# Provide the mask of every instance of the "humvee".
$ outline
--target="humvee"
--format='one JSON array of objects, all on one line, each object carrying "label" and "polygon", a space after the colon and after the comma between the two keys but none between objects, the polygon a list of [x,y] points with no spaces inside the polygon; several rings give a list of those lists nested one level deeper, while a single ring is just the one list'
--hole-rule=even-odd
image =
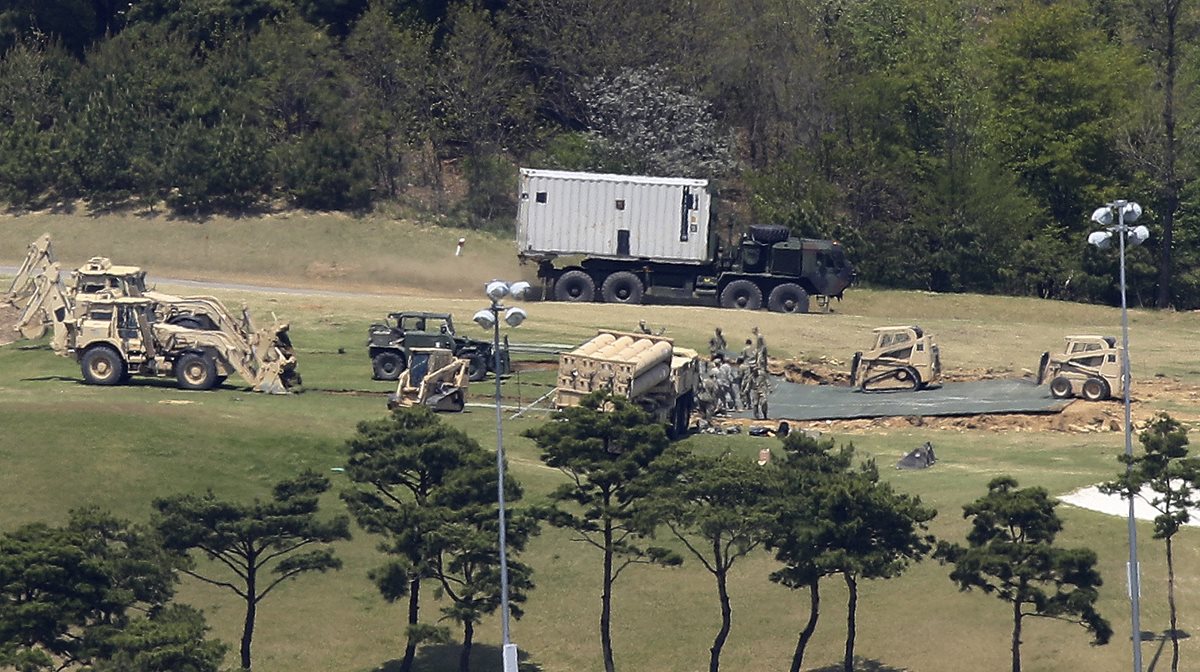
[{"label": "humvee", "polygon": [[[455,357],[466,359],[469,363],[468,374],[471,381],[482,381],[489,371],[495,373],[495,358],[491,341],[471,339],[457,334],[450,314],[429,312],[403,311],[390,313],[385,322],[372,324],[369,329],[368,349],[374,378],[380,380],[397,380],[410,363],[414,348],[449,350]],[[506,339],[500,349],[500,375],[510,371],[510,359]]]}]

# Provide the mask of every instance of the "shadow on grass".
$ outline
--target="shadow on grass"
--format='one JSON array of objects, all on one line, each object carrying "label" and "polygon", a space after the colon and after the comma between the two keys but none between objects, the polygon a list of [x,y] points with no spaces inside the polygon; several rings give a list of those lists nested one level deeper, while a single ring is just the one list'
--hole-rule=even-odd
[{"label": "shadow on grass", "polygon": [[[1152,657],[1147,667],[1147,672],[1155,672],[1160,659],[1168,642],[1171,642],[1171,630],[1166,630],[1161,633],[1157,633],[1152,631],[1143,631],[1140,633],[1142,642],[1153,641],[1157,641],[1158,644]],[[1176,629],[1175,632],[1176,637],[1181,640],[1190,638],[1190,634],[1185,631]]]},{"label": "shadow on grass", "polygon": [[[908,672],[906,668],[896,667],[888,665],[878,660],[861,658],[856,656],[854,662],[854,668],[855,672]],[[842,663],[838,663],[818,668],[814,668],[812,672],[842,672],[843,668]]]},{"label": "shadow on grass", "polygon": [[[418,649],[412,668],[416,672],[457,672],[461,646],[456,644],[427,645]],[[470,668],[472,672],[499,672],[503,669],[501,647],[490,645],[475,644],[472,648]],[[542,672],[543,668],[531,659],[527,652],[519,650],[519,672]],[[387,662],[377,668],[372,672],[399,672],[402,660],[396,659]]]}]

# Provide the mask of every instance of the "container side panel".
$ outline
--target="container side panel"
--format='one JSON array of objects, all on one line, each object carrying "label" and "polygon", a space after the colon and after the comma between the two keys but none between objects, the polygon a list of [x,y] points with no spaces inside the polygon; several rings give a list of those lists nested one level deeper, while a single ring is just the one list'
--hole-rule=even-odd
[{"label": "container side panel", "polygon": [[[679,184],[687,181],[670,178],[639,178],[544,171],[522,171],[518,218],[518,246],[523,252],[622,256],[624,251],[619,249],[620,231],[627,230],[629,243],[628,256],[665,260],[702,261],[707,257],[708,197],[703,180],[690,184]],[[685,193],[691,194],[692,207],[685,209]]]}]

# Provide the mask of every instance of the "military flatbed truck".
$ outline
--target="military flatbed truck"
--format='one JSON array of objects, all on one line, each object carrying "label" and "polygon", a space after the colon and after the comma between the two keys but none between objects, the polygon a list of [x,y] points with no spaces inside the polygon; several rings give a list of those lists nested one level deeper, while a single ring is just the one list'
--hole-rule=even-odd
[{"label": "military flatbed truck", "polygon": [[615,175],[528,169],[520,169],[517,232],[518,257],[522,264],[535,263],[543,297],[561,301],[623,303],[677,303],[793,313],[809,313],[813,301],[826,308],[830,298],[840,298],[854,279],[854,271],[837,241],[797,238],[784,226],[754,225],[737,242],[720,243],[707,180]]}]

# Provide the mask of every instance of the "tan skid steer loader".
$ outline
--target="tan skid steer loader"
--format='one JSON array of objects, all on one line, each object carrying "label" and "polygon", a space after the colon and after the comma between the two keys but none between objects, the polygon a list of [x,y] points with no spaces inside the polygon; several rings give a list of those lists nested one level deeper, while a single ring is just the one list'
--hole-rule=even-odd
[{"label": "tan skid steer loader", "polygon": [[411,348],[408,367],[400,374],[396,392],[388,396],[388,408],[393,410],[400,407],[428,406],[437,411],[461,412],[464,408],[466,395],[470,384],[469,373],[470,360],[463,358],[457,358],[450,349],[436,348]]},{"label": "tan skid steer loader", "polygon": [[851,369],[851,384],[863,392],[918,390],[937,384],[941,379],[941,366],[939,349],[932,335],[914,325],[910,326],[881,327],[873,330],[872,348],[868,351],[855,353]]},{"label": "tan skid steer loader", "polygon": [[1038,369],[1038,385],[1049,381],[1051,395],[1056,398],[1066,398],[1079,396],[1089,401],[1100,401],[1124,394],[1122,371],[1125,350],[1116,344],[1116,338],[1106,336],[1076,335],[1066,337],[1064,350],[1060,353],[1043,352]]},{"label": "tan skid steer loader", "polygon": [[65,321],[66,352],[80,362],[85,382],[98,385],[117,385],[128,381],[131,376],[174,376],[180,389],[205,390],[219,386],[230,374],[237,373],[256,391],[274,394],[287,394],[291,386],[300,383],[294,355],[287,337],[288,325],[281,324],[250,334],[248,339],[233,331],[195,329],[159,321],[160,305],[144,296],[93,300],[79,317]]}]

